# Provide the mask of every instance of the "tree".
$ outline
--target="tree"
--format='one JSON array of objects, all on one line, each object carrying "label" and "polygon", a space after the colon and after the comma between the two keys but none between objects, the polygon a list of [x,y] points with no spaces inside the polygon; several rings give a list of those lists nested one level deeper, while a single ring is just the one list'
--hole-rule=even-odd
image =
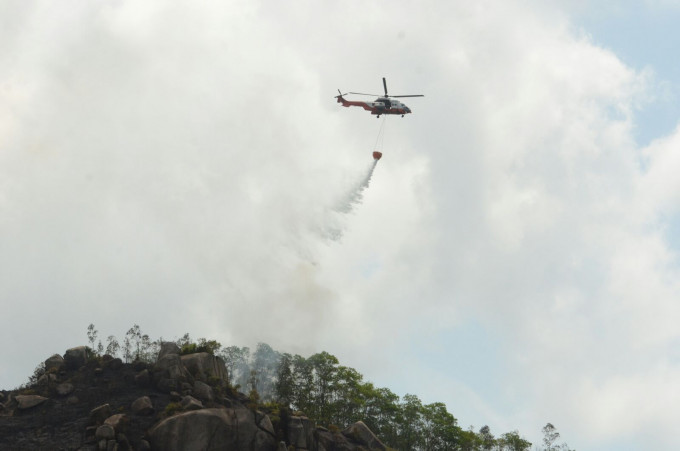
[{"label": "tree", "polygon": [[87,329],[87,335],[89,344],[91,349],[95,349],[95,342],[97,338],[98,332],[95,328],[94,324],[90,323]]},{"label": "tree", "polygon": [[299,355],[294,355],[292,362],[293,376],[294,380],[293,395],[293,399],[292,406],[296,409],[304,412],[310,415],[317,410],[314,400],[313,386],[314,384],[314,370],[310,361]]},{"label": "tree", "polygon": [[115,336],[111,335],[107,338],[107,341],[106,354],[110,355],[115,357],[120,349],[120,345],[117,340]]},{"label": "tree", "polygon": [[131,361],[132,353],[132,344],[130,338],[126,335],[124,339],[122,350],[123,350],[123,357],[126,363],[128,363]]},{"label": "tree", "polygon": [[208,340],[204,338],[199,338],[197,342],[192,341],[188,333],[176,342],[180,348],[180,355],[184,355],[189,354],[205,352],[213,355],[217,354],[222,346],[220,343],[215,340]]},{"label": "tree", "polygon": [[101,355],[103,352],[103,346],[100,340],[97,342],[98,331],[95,328],[94,324],[91,323],[87,329],[87,335],[90,349],[97,355]]},{"label": "tree", "polygon": [[158,352],[160,345],[159,341],[152,341],[147,334],[143,334],[139,343],[138,354],[137,359],[144,362],[150,363],[154,361]]},{"label": "tree", "polygon": [[287,353],[281,354],[281,358],[277,370],[277,375],[274,388],[277,401],[289,408],[294,398],[294,378],[291,366],[292,366],[292,356]]},{"label": "tree", "polygon": [[490,431],[489,425],[485,425],[479,430],[479,434],[481,441],[481,445],[483,450],[491,450],[496,445],[496,441],[493,435]]},{"label": "tree", "polygon": [[38,364],[34,370],[33,374],[29,377],[28,382],[23,386],[26,387],[31,387],[37,384],[38,380],[44,375],[46,371],[45,364],[46,363],[42,362]]},{"label": "tree", "polygon": [[353,423],[362,419],[360,413],[366,401],[365,392],[361,390],[363,376],[355,369],[343,366],[337,366],[330,390],[332,410],[331,417],[331,422],[335,424],[346,424]]},{"label": "tree", "polygon": [[252,357],[251,370],[257,372],[257,390],[263,400],[272,400],[275,396],[275,390],[274,388],[276,375],[280,359],[280,353],[274,350],[267,343],[258,343],[255,351]]},{"label": "tree", "polygon": [[444,403],[438,402],[424,405],[421,411],[423,419],[423,439],[424,449],[428,451],[441,451],[454,449],[458,443],[461,430],[457,425],[457,420],[448,412]]},{"label": "tree", "polygon": [[420,449],[422,442],[423,419],[421,415],[422,407],[422,402],[416,395],[410,394],[406,394],[403,398],[400,404],[400,413],[397,420],[399,427],[399,440],[397,448],[402,449]]},{"label": "tree", "polygon": [[543,436],[544,434],[543,441],[544,446],[543,451],[571,451],[567,444],[563,443],[559,445],[555,444],[560,435],[555,426],[550,423],[548,423],[542,428]]},{"label": "tree", "polygon": [[251,399],[256,403],[258,403],[261,397],[257,389],[258,384],[257,371],[255,370],[250,370],[249,385],[250,390],[248,394]]},{"label": "tree", "polygon": [[548,422],[542,429],[543,435],[543,443],[545,451],[553,451],[558,449],[558,447],[554,445],[555,441],[560,437],[560,433],[556,430],[555,426]]},{"label": "tree", "polygon": [[126,342],[129,342],[130,346],[131,357],[134,357],[133,361],[140,360],[141,347],[142,339],[142,334],[139,325],[135,324],[130,328],[126,334]]},{"label": "tree", "polygon": [[329,425],[331,421],[332,413],[332,408],[330,404],[333,398],[334,385],[336,380],[337,366],[339,362],[336,357],[324,351],[313,355],[307,360],[310,365],[313,372],[313,377],[312,394],[314,402],[312,406],[318,421],[322,424]]},{"label": "tree", "polygon": [[224,359],[228,372],[230,383],[236,388],[245,387],[250,370],[248,363],[250,356],[250,349],[246,347],[229,346],[221,350],[219,355]]},{"label": "tree", "polygon": [[498,441],[500,446],[502,450],[507,451],[526,451],[530,450],[532,443],[520,437],[518,430],[503,434]]},{"label": "tree", "polygon": [[376,388],[371,382],[362,384],[361,389],[365,401],[362,407],[362,411],[361,415],[364,422],[373,431],[387,443],[393,444],[397,443],[398,439],[397,419],[400,411],[399,400],[398,396],[386,388]]},{"label": "tree", "polygon": [[197,345],[197,352],[206,352],[210,354],[214,355],[218,354],[222,346],[221,344],[215,340],[208,340],[204,338],[199,338]]},{"label": "tree", "polygon": [[186,346],[187,346],[192,343],[192,341],[189,333],[185,333],[181,338],[176,341],[177,346],[181,349]]},{"label": "tree", "polygon": [[460,436],[459,449],[462,451],[476,451],[481,449],[482,444],[480,436],[474,432],[473,426],[471,426],[466,430],[461,431]]}]

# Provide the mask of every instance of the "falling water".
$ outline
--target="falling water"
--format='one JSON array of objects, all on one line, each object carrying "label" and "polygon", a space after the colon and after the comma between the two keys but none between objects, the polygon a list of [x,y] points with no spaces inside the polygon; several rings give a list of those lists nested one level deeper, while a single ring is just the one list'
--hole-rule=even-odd
[{"label": "falling water", "polygon": [[328,209],[323,221],[319,228],[322,236],[333,241],[338,241],[342,238],[346,225],[346,215],[352,213],[355,207],[363,202],[363,192],[368,188],[376,166],[379,160],[382,156],[382,149],[384,141],[386,116],[382,120],[374,148],[373,159],[369,165],[349,187],[332,207]]},{"label": "falling water", "polygon": [[335,211],[346,214],[351,213],[355,206],[361,203],[363,199],[363,192],[368,187],[378,160],[374,159],[361,178],[357,180],[340,200],[334,209]]},{"label": "falling water", "polygon": [[362,202],[364,191],[368,188],[374,171],[379,159],[374,159],[370,164],[363,172],[360,177],[356,179],[335,203],[326,210],[321,223],[317,224],[316,228],[319,234],[326,239],[334,241],[339,241],[342,237],[347,226],[347,215],[353,212],[354,208]]}]

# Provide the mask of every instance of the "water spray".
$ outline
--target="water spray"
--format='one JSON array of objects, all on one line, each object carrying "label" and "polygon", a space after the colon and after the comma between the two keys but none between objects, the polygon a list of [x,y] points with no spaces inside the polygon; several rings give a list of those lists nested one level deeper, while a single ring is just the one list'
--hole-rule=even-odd
[{"label": "water spray", "polygon": [[[383,120],[376,141],[372,155],[373,160],[365,170],[364,174],[353,183],[332,209],[336,212],[345,215],[351,213],[356,205],[362,204],[363,198],[363,193],[369,186],[373,174],[378,162],[382,157],[382,149],[384,138],[385,120]],[[323,229],[325,236],[335,241],[339,240],[342,236],[345,227],[342,223],[341,215],[332,221],[328,221],[328,223]]]}]

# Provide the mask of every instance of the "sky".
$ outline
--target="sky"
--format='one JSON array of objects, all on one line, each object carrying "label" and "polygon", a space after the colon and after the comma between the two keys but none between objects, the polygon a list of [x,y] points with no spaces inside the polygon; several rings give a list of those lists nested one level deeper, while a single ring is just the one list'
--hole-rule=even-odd
[{"label": "sky", "polygon": [[[680,284],[679,271],[680,67],[675,54],[680,2],[656,0],[614,2],[539,0],[283,2],[270,0],[61,2],[10,0],[0,4],[0,300],[2,308],[0,387],[11,389],[26,381],[40,361],[86,342],[86,327],[93,322],[101,335],[122,337],[134,323],[153,338],[208,337],[227,345],[251,346],[264,341],[278,350],[306,355],[326,350],[379,386],[417,395],[426,403],[442,401],[463,427],[489,425],[495,435],[514,430],[539,445],[542,426],[551,421],[571,448],[583,450],[675,449],[680,415]],[[403,99],[414,114],[387,118],[377,166],[371,158],[382,122],[360,108],[344,108],[335,102],[336,90],[380,93],[384,76],[391,94],[425,94],[422,98]]]}]

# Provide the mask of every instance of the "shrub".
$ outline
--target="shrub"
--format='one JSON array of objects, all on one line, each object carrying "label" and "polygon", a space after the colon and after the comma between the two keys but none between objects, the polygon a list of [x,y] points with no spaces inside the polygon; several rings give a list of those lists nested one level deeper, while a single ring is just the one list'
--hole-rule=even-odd
[{"label": "shrub", "polygon": [[190,340],[187,336],[187,339],[182,345],[180,349],[180,354],[183,355],[202,352],[206,352],[213,355],[222,347],[220,343],[214,340],[207,340],[204,338],[199,338],[197,343],[189,341]]},{"label": "shrub", "polygon": [[169,417],[182,410],[182,407],[180,403],[175,402],[171,402],[166,406],[164,411],[165,415]]},{"label": "shrub", "polygon": [[33,375],[30,376],[28,381],[27,386],[32,386],[36,384],[37,384],[38,379],[45,374],[45,366],[44,362],[41,362],[35,369]]}]

